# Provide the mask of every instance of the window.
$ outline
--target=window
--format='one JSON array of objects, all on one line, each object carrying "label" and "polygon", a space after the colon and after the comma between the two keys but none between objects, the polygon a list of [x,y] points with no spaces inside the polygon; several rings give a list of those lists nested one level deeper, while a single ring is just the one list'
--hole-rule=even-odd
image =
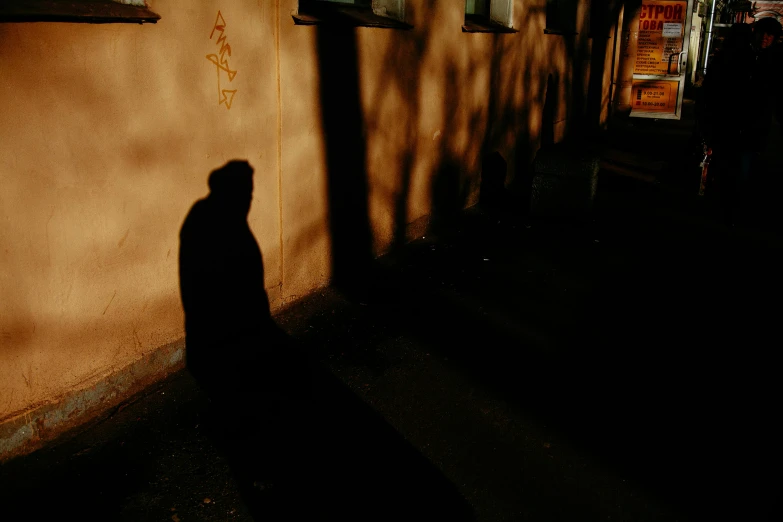
[{"label": "window", "polygon": [[160,19],[159,15],[149,10],[143,0],[1,0],[0,5],[0,22],[71,22],[94,23],[155,23]]},{"label": "window", "polygon": [[293,15],[294,21],[297,25],[323,25],[357,27],[370,27],[408,29],[412,27],[404,22],[405,16],[404,10],[405,0],[299,0],[298,12]]},{"label": "window", "polygon": [[489,13],[489,0],[466,0],[466,5],[465,9],[466,17],[471,16],[477,16],[488,17]]},{"label": "window", "polygon": [[516,32],[512,26],[512,14],[513,0],[465,0],[465,22],[463,26],[463,32],[478,32],[511,33]]}]

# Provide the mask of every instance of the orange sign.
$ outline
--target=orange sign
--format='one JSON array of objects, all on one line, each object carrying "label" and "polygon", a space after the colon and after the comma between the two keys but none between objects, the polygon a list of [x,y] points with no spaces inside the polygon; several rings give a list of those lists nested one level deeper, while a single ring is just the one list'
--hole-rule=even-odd
[{"label": "orange sign", "polygon": [[675,113],[677,106],[676,102],[678,92],[679,82],[675,81],[657,81],[637,80],[633,82],[633,89],[632,106],[634,111],[670,113]]},{"label": "orange sign", "polygon": [[687,11],[687,1],[651,0],[643,0],[639,16],[638,43],[634,68],[634,74],[660,75],[677,74],[677,67],[679,59],[679,54],[683,49],[684,28]]}]

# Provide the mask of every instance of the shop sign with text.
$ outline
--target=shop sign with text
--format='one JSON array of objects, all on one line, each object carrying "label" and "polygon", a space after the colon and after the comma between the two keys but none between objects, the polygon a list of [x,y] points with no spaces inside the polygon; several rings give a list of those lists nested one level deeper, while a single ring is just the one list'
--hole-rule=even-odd
[{"label": "shop sign with text", "polygon": [[677,106],[677,96],[679,83],[676,81],[661,81],[635,80],[633,83],[633,91],[632,106],[634,111],[639,111],[669,113],[675,113]]},{"label": "shop sign with text", "polygon": [[679,58],[679,54],[683,49],[684,29],[687,11],[687,1],[643,0],[639,16],[638,37],[638,43],[634,68],[634,74],[655,75],[677,74],[677,66]]}]

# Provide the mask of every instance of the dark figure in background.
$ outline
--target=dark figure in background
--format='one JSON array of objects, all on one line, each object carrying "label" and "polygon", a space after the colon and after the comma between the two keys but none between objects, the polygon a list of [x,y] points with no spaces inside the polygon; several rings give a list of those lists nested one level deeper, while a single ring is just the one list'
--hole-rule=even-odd
[{"label": "dark figure in background", "polygon": [[783,106],[780,102],[781,69],[783,62],[779,46],[775,43],[781,32],[781,24],[772,18],[763,18],[751,25],[735,24],[726,40],[724,48],[714,59],[705,78],[703,105],[700,109],[701,127],[705,140],[713,149],[713,172],[718,181],[723,216],[727,223],[734,224],[750,206],[748,200],[763,187],[767,173],[758,160],[767,147],[773,117],[783,122]]}]

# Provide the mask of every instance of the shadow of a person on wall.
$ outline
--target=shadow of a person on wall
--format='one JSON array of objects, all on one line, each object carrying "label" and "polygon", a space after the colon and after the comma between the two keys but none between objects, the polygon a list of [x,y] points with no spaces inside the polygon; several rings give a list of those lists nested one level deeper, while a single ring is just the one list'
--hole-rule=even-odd
[{"label": "shadow of a person on wall", "polygon": [[194,204],[183,224],[180,236],[180,272],[181,294],[185,315],[187,368],[214,401],[236,404],[238,398],[258,394],[273,394],[282,390],[281,382],[286,370],[293,371],[302,360],[298,360],[287,338],[271,318],[268,297],[264,287],[264,270],[261,252],[247,221],[253,195],[253,168],[245,161],[234,160],[211,172],[208,182],[210,194]]},{"label": "shadow of a person on wall", "polygon": [[205,390],[216,397],[226,393],[257,390],[257,385],[273,389],[272,382],[261,382],[255,377],[253,389],[243,389],[248,383],[240,380],[234,372],[252,367],[255,376],[259,368],[266,368],[265,359],[276,355],[275,344],[281,341],[280,333],[271,317],[268,299],[264,286],[264,270],[261,252],[247,221],[253,195],[253,169],[247,162],[235,160],[212,172],[209,177],[209,195],[194,204],[185,220],[180,233],[180,286],[185,318],[188,369]]},{"label": "shadow of a person on wall", "polygon": [[193,204],[180,232],[180,273],[181,295],[185,312],[187,368],[211,400],[210,429],[232,469],[242,498],[252,517],[259,520],[292,520],[335,517],[340,520],[433,520],[443,515],[447,520],[470,520],[473,512],[449,481],[378,414],[307,353],[311,349],[289,337],[272,319],[265,287],[261,252],[247,222],[253,191],[253,168],[245,161],[232,161],[209,174],[209,195]]},{"label": "shadow of a person on wall", "polygon": [[[275,470],[274,452],[276,432],[265,427],[280,424],[281,398],[306,399],[310,381],[308,361],[271,318],[269,302],[264,285],[264,269],[261,251],[247,221],[253,194],[253,170],[247,161],[234,160],[213,171],[208,178],[209,196],[194,203],[181,228],[179,266],[181,295],[185,316],[187,368],[210,399],[209,428],[222,448],[235,476],[242,495],[252,512],[257,495],[255,490],[267,475]],[[297,387],[283,386],[287,382],[298,382]]]}]

